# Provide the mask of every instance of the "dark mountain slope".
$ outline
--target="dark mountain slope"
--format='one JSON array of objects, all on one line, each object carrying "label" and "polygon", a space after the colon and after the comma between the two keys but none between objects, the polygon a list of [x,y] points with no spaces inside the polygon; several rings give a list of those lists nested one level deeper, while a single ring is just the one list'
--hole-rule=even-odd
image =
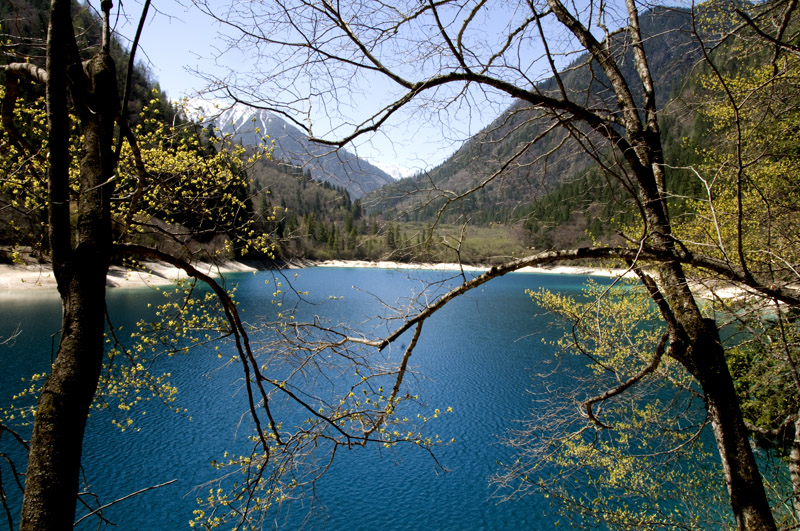
[{"label": "dark mountain slope", "polygon": [[[462,201],[449,206],[446,220],[467,214],[474,222],[507,222],[519,219],[530,212],[529,205],[552,189],[586,174],[597,163],[574,138],[569,138],[562,127],[546,132],[554,125],[551,117],[520,100],[473,138],[440,166],[425,174],[390,185],[365,198],[365,204],[377,211],[389,212],[400,219],[430,221],[443,203],[444,191],[461,193],[475,187],[497,172],[516,153],[522,154],[489,184]],[[690,14],[682,10],[660,8],[643,14],[640,21],[646,40],[645,46],[661,107],[699,58],[699,49],[690,32],[691,22]],[[599,68],[585,56],[578,59],[560,75],[567,91],[575,101],[586,102],[596,108],[615,109],[607,83]],[[636,80],[633,60],[623,34],[616,34],[615,45],[627,79]],[[603,159],[609,152],[608,146],[585,130],[576,129],[574,133],[586,143],[592,142],[595,155]],[[551,93],[557,90],[557,83],[552,78],[540,83],[536,88],[543,93]],[[632,82],[636,98],[640,98],[642,91],[638,83]]]},{"label": "dark mountain slope", "polygon": [[276,115],[267,111],[235,106],[214,116],[215,123],[222,134],[229,133],[239,142],[246,146],[256,146],[263,142],[264,135],[269,136],[270,141],[274,141],[274,157],[302,167],[304,171],[310,171],[313,178],[320,181],[326,181],[336,186],[344,187],[355,199],[395,181],[387,173],[344,149],[336,151],[329,147],[311,142],[301,131]]}]

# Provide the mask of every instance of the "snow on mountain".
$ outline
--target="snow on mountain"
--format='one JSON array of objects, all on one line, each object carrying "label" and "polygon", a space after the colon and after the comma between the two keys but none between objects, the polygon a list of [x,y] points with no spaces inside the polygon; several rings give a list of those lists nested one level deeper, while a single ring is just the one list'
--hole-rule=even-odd
[{"label": "snow on mountain", "polygon": [[413,169],[393,163],[372,161],[372,164],[376,166],[392,177],[393,179],[398,180],[410,177],[418,173],[418,170]]},{"label": "snow on mountain", "polygon": [[357,198],[395,180],[389,173],[343,149],[336,150],[331,147],[312,142],[308,138],[302,131],[282,118],[266,110],[255,109],[241,105],[226,106],[218,101],[189,101],[187,114],[196,119],[215,124],[221,134],[230,133],[236,140],[246,146],[253,146],[264,143],[265,134],[270,139],[266,142],[274,141],[273,158],[284,160],[310,171],[313,178],[326,181],[336,185],[345,187],[353,198]]}]

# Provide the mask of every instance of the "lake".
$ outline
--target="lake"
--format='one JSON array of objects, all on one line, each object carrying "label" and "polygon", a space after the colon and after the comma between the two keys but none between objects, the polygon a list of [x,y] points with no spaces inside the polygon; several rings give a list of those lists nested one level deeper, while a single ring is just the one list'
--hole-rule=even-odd
[{"label": "lake", "polygon": [[[549,321],[523,291],[527,288],[543,287],[564,292],[577,292],[587,278],[578,276],[531,274],[515,274],[498,279],[452,302],[426,324],[412,363],[418,375],[408,382],[430,408],[454,411],[437,419],[436,432],[453,443],[437,449],[435,455],[448,472],[443,472],[425,451],[366,448],[340,452],[331,470],[319,482],[310,515],[311,501],[285,506],[265,528],[345,530],[404,529],[550,529],[560,520],[546,499],[536,496],[499,504],[487,479],[511,453],[500,441],[504,433],[533,406],[529,391],[543,383],[532,376],[552,359],[552,349],[541,340],[555,337]],[[104,503],[145,487],[177,479],[172,485],[144,493],[108,508],[104,514],[121,529],[173,530],[187,528],[198,498],[208,492],[208,487],[197,488],[218,475],[209,462],[246,443],[247,429],[240,427],[246,404],[238,365],[223,366],[213,348],[195,350],[188,355],[157,359],[157,369],[170,372],[179,390],[178,405],[188,408],[187,414],[177,414],[154,402],[136,412],[139,431],[120,431],[112,426],[107,411],[95,411],[89,420],[83,458],[87,482]],[[297,291],[308,291],[309,302],[298,309],[298,320],[324,314],[334,323],[342,321],[357,323],[386,310],[379,300],[391,302],[418,292],[424,284],[453,273],[341,268],[311,268],[288,272]],[[0,346],[0,404],[5,405],[25,386],[19,378],[48,369],[57,341],[60,311],[58,296],[26,292],[20,296],[3,296],[0,312],[0,336],[6,337],[19,326],[21,332],[13,346]],[[249,323],[271,318],[280,310],[271,302],[275,286],[274,272],[228,275],[228,283],[238,283],[237,298]],[[151,315],[163,295],[153,289],[109,289],[109,313],[120,336],[125,336],[137,319]],[[7,487],[11,503],[19,505],[19,493]],[[390,355],[401,356],[406,340],[402,339]],[[97,522],[89,520],[77,528],[96,528]],[[2,469],[4,481],[9,477],[7,469]]]}]

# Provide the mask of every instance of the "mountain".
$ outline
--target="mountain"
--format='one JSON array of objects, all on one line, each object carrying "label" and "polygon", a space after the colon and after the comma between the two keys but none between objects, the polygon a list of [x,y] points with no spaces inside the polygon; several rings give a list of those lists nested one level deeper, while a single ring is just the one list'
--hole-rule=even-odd
[{"label": "mountain", "polygon": [[[515,222],[530,215],[532,204],[563,185],[576,180],[592,177],[592,181],[604,185],[605,181],[596,174],[596,162],[560,127],[553,128],[552,116],[518,100],[482,131],[473,137],[441,165],[427,173],[389,185],[363,199],[370,211],[383,212],[400,220],[429,221],[435,217],[448,194],[461,193],[476,187],[504,167],[503,171],[490,183],[448,208],[444,220],[454,220],[461,216],[479,224]],[[654,76],[659,107],[663,107],[698,60],[701,52],[691,33],[691,14],[684,10],[659,8],[643,13],[640,18],[649,65]],[[612,91],[600,68],[586,55],[578,58],[560,74],[567,92],[577,101],[586,102],[594,108],[605,108],[613,112],[616,107]],[[636,79],[633,59],[623,33],[618,33],[613,44],[622,65],[623,75],[630,80]],[[553,78],[540,82],[534,89],[546,94],[559,91]],[[581,130],[600,145],[595,154],[602,158],[609,154],[608,146],[588,131]],[[516,153],[522,153],[510,165],[503,167]],[[633,97],[641,98],[641,88]],[[639,84],[631,82],[634,92]],[[590,198],[594,191],[586,189]]]},{"label": "mountain", "polygon": [[336,186],[345,187],[353,198],[357,198],[395,181],[389,174],[372,164],[343,149],[336,150],[331,147],[312,142],[297,128],[278,116],[266,110],[253,109],[245,106],[236,105],[216,113],[205,113],[214,116],[213,120],[221,135],[228,133],[245,146],[256,146],[264,142],[264,134],[274,143],[273,158],[282,160],[302,168],[304,172],[310,172],[315,180],[328,182]]}]

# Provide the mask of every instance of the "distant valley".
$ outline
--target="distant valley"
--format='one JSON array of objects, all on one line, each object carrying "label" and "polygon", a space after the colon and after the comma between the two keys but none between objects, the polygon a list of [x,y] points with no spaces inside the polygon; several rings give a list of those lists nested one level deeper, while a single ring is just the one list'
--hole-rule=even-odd
[{"label": "distant valley", "polygon": [[[229,135],[246,147],[275,142],[271,160],[262,160],[247,170],[251,184],[249,205],[260,221],[260,228],[275,241],[278,258],[463,261],[468,262],[497,262],[539,249],[562,248],[614,239],[617,225],[627,223],[635,216],[630,198],[615,186],[608,186],[595,161],[608,156],[607,146],[589,156],[560,129],[541,134],[553,124],[537,110],[517,101],[440,165],[427,172],[400,179],[345,149],[337,150],[311,141],[299,129],[275,113],[243,106],[217,107],[205,102],[202,125],[218,129],[206,136]],[[691,19],[680,9],[642,13],[641,26],[649,37],[645,45],[664,113],[660,118],[667,159],[674,165],[691,163],[692,150],[684,149],[683,140],[701,134],[682,118],[680,100],[691,97],[689,75],[699,56],[687,29]],[[609,87],[586,57],[577,57],[561,77],[566,88],[577,94],[586,90],[603,107]],[[155,86],[144,70],[136,69],[130,115],[133,124]],[[166,121],[175,121],[177,110],[161,92],[160,112]],[[691,194],[690,184],[678,174],[670,179],[675,192]],[[551,78],[536,85],[543,94],[558,88]],[[34,248],[45,236],[38,234],[22,240]],[[623,61],[626,77],[634,76],[632,60]],[[9,214],[6,226],[21,221]],[[625,42],[618,41],[619,53],[625,55]],[[3,239],[17,238],[9,232]]]},{"label": "distant valley", "polygon": [[[246,147],[260,144],[266,134],[274,144],[273,163],[261,162],[251,175],[261,190],[270,192],[255,199],[266,217],[268,207],[282,211],[277,221],[270,224],[286,257],[422,260],[455,260],[493,262],[542,248],[560,248],[614,239],[614,225],[599,220],[629,221],[634,215],[630,198],[609,186],[594,162],[609,155],[606,146],[588,155],[560,129],[541,134],[553,124],[538,111],[518,101],[435,169],[412,177],[396,179],[379,168],[345,150],[336,150],[310,141],[298,128],[268,111],[235,106],[216,115],[213,122],[221,134],[229,133]],[[691,21],[687,13],[677,9],[643,13],[640,24],[647,35],[646,49],[661,100],[664,143],[674,160],[686,156],[679,148],[683,138],[693,134],[692,125],[681,122],[675,107],[666,105],[671,98],[678,99],[700,54],[687,28]],[[600,103],[606,98],[607,86],[603,76],[591,75],[587,57],[578,57],[562,76],[563,83],[576,94],[587,89]],[[541,93],[558,90],[554,79],[539,83]],[[635,75],[632,60],[626,60],[624,75],[632,80]],[[673,185],[684,191],[687,185],[679,176],[672,176]],[[624,41],[618,41],[620,55],[628,53]],[[453,250],[462,234],[465,239],[457,253]],[[438,227],[432,232],[428,229],[435,220]],[[513,155],[515,163],[503,166]],[[450,200],[461,193],[466,195],[455,201]]]}]

